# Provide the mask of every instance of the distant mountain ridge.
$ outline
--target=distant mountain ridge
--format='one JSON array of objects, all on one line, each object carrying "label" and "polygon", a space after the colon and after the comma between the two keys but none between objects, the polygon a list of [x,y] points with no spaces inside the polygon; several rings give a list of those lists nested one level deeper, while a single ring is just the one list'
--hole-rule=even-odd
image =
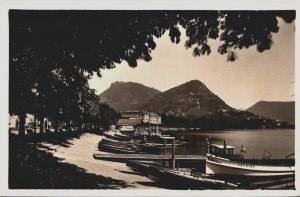
[{"label": "distant mountain ridge", "polygon": [[120,111],[129,110],[141,109],[141,106],[145,104],[147,102],[155,95],[161,92],[155,88],[151,88],[138,83],[132,82],[121,82],[117,81],[117,82],[112,83],[110,87],[106,90],[100,94],[100,100],[102,103],[106,103],[108,104],[115,109]]},{"label": "distant mountain ridge", "polygon": [[295,102],[293,101],[286,102],[270,101],[260,101],[258,102],[246,110],[256,114],[258,114],[272,119],[276,119],[281,121],[285,121],[289,123],[290,124],[295,124]]},{"label": "distant mountain ridge", "polygon": [[212,116],[219,112],[230,111],[234,109],[229,106],[221,99],[216,95],[209,90],[201,81],[197,80],[192,80],[176,87],[170,89],[162,93],[156,95],[145,104],[143,108],[147,110],[152,111],[159,113],[166,113],[177,116],[190,117],[197,118],[205,116],[205,117]]},{"label": "distant mountain ridge", "polygon": [[265,118],[263,114],[259,115],[256,115],[248,111],[243,111],[235,109],[229,106],[220,98],[212,92],[199,80],[192,80],[190,81],[170,89],[164,92],[151,88],[145,86],[141,84],[130,82],[118,82],[112,83],[110,87],[102,93],[100,95],[100,101],[108,104],[112,107],[119,111],[132,110],[145,110],[155,112],[161,115],[162,117],[163,124],[168,127],[187,127],[200,128],[206,130],[235,129],[277,128],[291,128],[291,126],[285,123],[273,119]]}]

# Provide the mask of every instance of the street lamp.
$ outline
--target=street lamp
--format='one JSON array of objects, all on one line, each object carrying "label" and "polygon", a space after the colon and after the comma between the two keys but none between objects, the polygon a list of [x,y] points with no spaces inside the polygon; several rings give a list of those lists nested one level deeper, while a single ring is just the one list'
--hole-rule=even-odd
[{"label": "street lamp", "polygon": [[39,94],[37,87],[38,87],[38,83],[36,81],[33,85],[33,88],[32,86],[31,91],[34,95],[34,132],[36,135],[36,109],[37,107],[36,104],[37,106],[36,102],[36,98]]}]

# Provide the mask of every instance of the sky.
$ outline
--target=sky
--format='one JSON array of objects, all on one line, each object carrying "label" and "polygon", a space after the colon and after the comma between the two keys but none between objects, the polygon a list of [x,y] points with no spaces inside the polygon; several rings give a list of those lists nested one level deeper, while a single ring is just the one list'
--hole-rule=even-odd
[{"label": "sky", "polygon": [[227,56],[217,53],[217,48],[221,43],[217,40],[209,40],[212,52],[209,56],[192,57],[192,49],[187,49],[184,47],[185,33],[181,31],[181,42],[177,45],[172,43],[166,31],[163,37],[155,40],[157,45],[155,49],[152,53],[152,61],[148,62],[143,61],[139,61],[137,68],[130,68],[125,60],[114,69],[101,70],[102,77],[100,78],[95,75],[89,82],[90,88],[96,89],[98,94],[109,88],[114,81],[135,82],[164,91],[181,84],[196,79],[202,81],[213,93],[217,95],[230,106],[239,109],[246,109],[261,100],[268,101],[292,101],[296,98],[294,96],[295,86],[294,82],[295,80],[295,23],[287,24],[279,19],[279,32],[273,35],[273,44],[270,50],[260,53],[257,51],[255,46],[248,49],[238,50],[236,52],[238,59],[234,62],[227,62]]}]

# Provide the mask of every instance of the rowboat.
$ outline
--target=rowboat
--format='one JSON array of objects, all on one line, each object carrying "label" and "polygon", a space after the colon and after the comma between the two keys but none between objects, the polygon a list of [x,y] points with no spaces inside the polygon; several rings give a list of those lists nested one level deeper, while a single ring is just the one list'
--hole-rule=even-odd
[{"label": "rowboat", "polygon": [[137,153],[140,151],[133,146],[132,147],[116,146],[109,144],[101,143],[101,141],[98,145],[99,150],[104,151],[116,153],[130,154],[131,153]]},{"label": "rowboat", "polygon": [[295,160],[287,158],[285,159],[271,159],[268,157],[261,159],[244,159],[241,154],[234,154],[234,147],[226,144],[225,140],[223,145],[215,144],[208,144],[208,151],[206,155],[206,174],[219,176],[241,178],[245,180],[248,178],[265,178],[291,176],[295,176]]},{"label": "rowboat", "polygon": [[125,135],[121,133],[117,130],[110,130],[108,131],[107,131],[103,133],[105,137],[116,140],[122,141],[126,141],[131,140],[131,137],[127,135]]},{"label": "rowboat", "polygon": [[106,138],[104,138],[100,141],[103,143],[115,145],[119,145],[123,146],[122,145],[126,146],[131,145],[135,145],[140,143],[140,141],[134,140],[126,141],[122,141]]}]

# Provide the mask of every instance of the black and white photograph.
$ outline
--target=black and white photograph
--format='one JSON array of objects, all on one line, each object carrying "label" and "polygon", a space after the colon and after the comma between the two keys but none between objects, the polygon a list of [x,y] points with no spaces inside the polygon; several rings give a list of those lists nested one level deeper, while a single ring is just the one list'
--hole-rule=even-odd
[{"label": "black and white photograph", "polygon": [[163,192],[191,192],[230,191],[264,191],[297,192],[296,178],[296,109],[296,9],[229,9],[203,9],[199,6],[192,9],[89,9],[22,9],[11,7],[4,12],[8,17],[7,75],[8,92],[6,122],[3,133],[7,134],[6,156],[7,191],[41,191],[64,191],[95,191],[101,195],[101,191],[139,192],[135,195],[148,196],[152,191]]}]

